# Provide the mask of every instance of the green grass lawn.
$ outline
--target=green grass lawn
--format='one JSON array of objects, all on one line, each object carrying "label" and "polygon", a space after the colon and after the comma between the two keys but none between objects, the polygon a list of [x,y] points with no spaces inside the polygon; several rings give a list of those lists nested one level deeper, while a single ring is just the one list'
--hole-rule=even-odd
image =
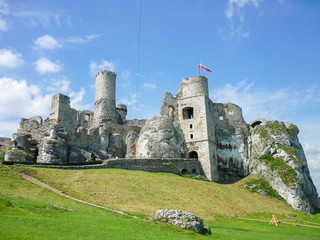
[{"label": "green grass lawn", "polygon": [[[320,229],[315,228],[299,227],[284,224],[281,229],[267,223],[238,220],[227,208],[236,209],[238,217],[240,212],[244,212],[248,217],[260,219],[271,219],[271,215],[276,213],[265,208],[261,211],[251,211],[251,207],[245,208],[244,199],[234,207],[228,205],[235,194],[243,194],[242,197],[251,196],[259,198],[260,196],[240,187],[242,183],[224,185],[184,178],[170,174],[153,173],[110,169],[71,171],[72,170],[41,169],[26,167],[19,167],[71,195],[89,201],[110,207],[114,207],[122,210],[126,209],[140,217],[138,220],[76,202],[56,194],[50,191],[28,182],[4,166],[0,166],[0,239],[320,239]],[[142,218],[159,206],[163,200],[165,206],[170,200],[171,196],[174,200],[174,206],[183,208],[193,213],[196,208],[193,203],[188,209],[188,201],[198,200],[200,208],[210,196],[210,190],[215,192],[218,206],[225,208],[218,211],[214,210],[207,213],[204,219],[209,225],[213,233],[212,235],[201,235],[169,225],[146,221]],[[282,213],[276,216],[281,219],[294,220],[298,219],[320,223],[319,214],[310,217],[303,213],[293,210],[281,201],[275,199],[264,197],[268,203],[277,209],[284,207]],[[196,199],[183,191],[187,191],[198,186]],[[112,205],[107,200],[109,193],[102,194],[100,189],[107,189],[111,191]],[[127,199],[125,193],[130,193],[129,198],[138,199],[134,201],[138,206],[134,207],[132,202]],[[179,206],[178,195],[179,191],[183,197],[187,198]],[[130,185],[126,179],[135,179],[139,177],[141,181],[136,180]],[[160,199],[152,204],[154,198],[153,194]],[[221,203],[225,198],[227,203],[224,207]],[[150,178],[160,179],[151,181],[144,181]],[[143,202],[146,202],[147,208],[143,208]],[[181,185],[186,188],[178,190]],[[65,173],[66,177],[58,178]],[[211,200],[210,204],[214,204],[215,200]],[[123,201],[129,205],[124,207]],[[201,191],[200,187],[204,188],[201,196]],[[261,199],[261,208],[264,203]],[[96,190],[87,191],[91,188]],[[257,202],[253,202],[256,207]],[[203,202],[199,200],[204,198]]]}]

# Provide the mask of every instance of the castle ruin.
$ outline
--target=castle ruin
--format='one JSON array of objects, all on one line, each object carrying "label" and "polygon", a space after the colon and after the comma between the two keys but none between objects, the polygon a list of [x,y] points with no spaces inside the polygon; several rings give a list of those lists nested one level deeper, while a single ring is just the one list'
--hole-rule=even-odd
[{"label": "castle ruin", "polygon": [[[147,120],[126,120],[127,108],[124,104],[116,104],[116,73],[105,70],[96,73],[96,78],[94,112],[88,110],[78,111],[70,107],[70,98],[60,93],[53,96],[50,116],[44,121],[38,116],[27,119],[21,119],[20,127],[17,132],[13,134],[12,140],[15,146],[5,156],[5,162],[14,162],[38,164],[66,164],[70,165],[99,163],[94,167],[118,168],[191,174],[205,177],[211,181],[232,180],[241,179],[250,173],[254,173],[267,179],[273,188],[295,208],[308,211],[318,204],[317,192],[312,182],[303,150],[297,136],[299,129],[294,125],[287,122],[269,121],[262,119],[258,119],[249,124],[244,121],[241,108],[234,103],[215,103],[210,100],[208,92],[208,77],[198,75],[183,79],[177,94],[165,93],[159,115]],[[281,176],[281,172],[272,170],[263,159],[266,154],[280,158],[296,173],[296,179],[293,183],[289,183]],[[99,161],[93,162],[90,157],[90,152],[95,152],[98,157]],[[285,151],[289,148],[294,148],[295,156]],[[279,176],[277,182],[268,176]],[[274,127],[279,130],[273,132]]]}]

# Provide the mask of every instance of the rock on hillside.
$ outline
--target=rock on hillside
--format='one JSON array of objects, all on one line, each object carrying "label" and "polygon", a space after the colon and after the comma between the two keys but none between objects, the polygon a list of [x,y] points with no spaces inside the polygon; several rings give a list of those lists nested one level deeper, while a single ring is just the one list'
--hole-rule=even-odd
[{"label": "rock on hillside", "polygon": [[205,228],[204,226],[202,218],[191,213],[180,210],[172,209],[159,209],[161,210],[157,210],[156,214],[154,216],[156,221],[165,222],[169,223],[170,224],[175,225],[181,228],[195,231],[199,233],[208,234],[206,233],[211,234],[211,231],[207,224]]},{"label": "rock on hillside", "polygon": [[249,166],[250,172],[258,175],[266,179],[275,190],[295,209],[306,211],[314,211],[314,206],[318,205],[317,191],[311,179],[306,158],[302,147],[297,136],[299,132],[297,126],[287,122],[269,121],[263,125],[259,125],[252,128],[249,134],[248,144],[249,148]]}]

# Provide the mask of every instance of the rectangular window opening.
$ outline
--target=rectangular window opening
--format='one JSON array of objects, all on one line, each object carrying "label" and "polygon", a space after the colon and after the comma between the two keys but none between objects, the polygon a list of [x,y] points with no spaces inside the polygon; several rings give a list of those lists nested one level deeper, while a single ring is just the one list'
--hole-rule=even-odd
[{"label": "rectangular window opening", "polygon": [[191,130],[193,127],[193,125],[192,124],[189,125],[190,127]]},{"label": "rectangular window opening", "polygon": [[224,117],[223,116],[219,116],[220,121],[221,120],[224,120]]},{"label": "rectangular window opening", "polygon": [[193,139],[193,134],[190,134],[190,139]]}]

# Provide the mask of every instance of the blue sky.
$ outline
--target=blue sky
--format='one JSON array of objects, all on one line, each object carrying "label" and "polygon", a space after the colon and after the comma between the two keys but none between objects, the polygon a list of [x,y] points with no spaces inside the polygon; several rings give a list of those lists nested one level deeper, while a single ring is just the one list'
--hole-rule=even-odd
[{"label": "blue sky", "polygon": [[320,25],[320,1],[316,0],[170,0],[142,0],[140,44],[140,62],[138,66],[140,0],[67,1],[57,0],[0,0],[0,136],[10,136],[19,126],[20,117],[28,118],[37,114],[45,118],[49,115],[52,94],[60,92],[70,96],[73,108],[93,110],[94,96],[94,75],[98,70],[107,69],[117,71],[117,103],[128,104],[128,118],[150,118],[158,114],[165,91],[176,93],[182,78],[198,74],[198,60],[213,71],[209,73],[203,70],[201,74],[208,75],[210,96],[214,102],[233,102],[242,107],[245,120],[249,122],[260,117],[272,120],[288,121],[298,125],[300,131],[299,138],[304,147],[313,179],[319,190],[320,188]]}]

